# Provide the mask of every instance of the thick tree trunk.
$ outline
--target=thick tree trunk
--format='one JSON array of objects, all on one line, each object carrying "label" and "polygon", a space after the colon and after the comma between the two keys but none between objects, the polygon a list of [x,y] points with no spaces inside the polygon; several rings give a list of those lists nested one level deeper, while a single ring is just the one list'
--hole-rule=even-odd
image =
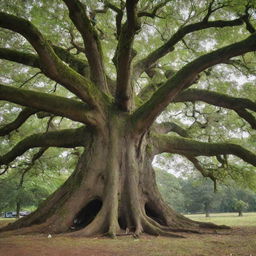
[{"label": "thick tree trunk", "polygon": [[209,208],[209,202],[205,202],[204,205],[205,211],[205,215],[206,217],[210,217],[210,208],[209,210],[210,206]]},{"label": "thick tree trunk", "polygon": [[[152,150],[149,145],[149,136],[145,134],[141,136],[136,136],[130,132],[130,128],[123,116],[115,116],[109,125],[100,131],[90,130],[88,145],[81,156],[74,172],[66,182],[33,213],[4,228],[4,230],[20,229],[20,233],[35,232],[56,233],[69,232],[73,235],[82,236],[89,236],[103,234],[107,234],[113,237],[119,234],[132,233],[137,236],[144,232],[155,235],[181,236],[173,232],[181,232],[185,231],[196,232],[202,225],[186,218],[170,209],[163,200],[157,188],[154,171],[151,166],[152,158]],[[211,223],[211,227],[217,227]]]},{"label": "thick tree trunk", "polygon": [[21,205],[19,201],[16,203],[16,218],[19,219],[20,217],[20,211]]}]

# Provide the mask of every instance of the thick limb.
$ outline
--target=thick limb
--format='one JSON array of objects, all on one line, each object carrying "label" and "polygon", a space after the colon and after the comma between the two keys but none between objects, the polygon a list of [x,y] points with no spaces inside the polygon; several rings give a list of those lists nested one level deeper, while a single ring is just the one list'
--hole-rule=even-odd
[{"label": "thick limb", "polygon": [[43,73],[63,86],[72,92],[81,99],[86,102],[92,106],[98,106],[99,104],[98,100],[102,98],[102,94],[95,87],[91,81],[82,76],[74,70],[69,67],[62,62],[60,58],[56,55],[51,45],[50,44],[37,29],[33,24],[26,20],[6,13],[0,12],[0,27],[8,29],[18,33],[25,37],[30,43],[38,53],[40,63],[40,67]]},{"label": "thick limb", "polygon": [[193,32],[203,30],[209,28],[222,28],[226,27],[239,26],[243,24],[243,18],[233,20],[229,21],[220,20],[214,21],[207,21],[203,20],[197,23],[187,25],[182,27],[164,44],[157,49],[155,50],[146,57],[138,62],[136,64],[134,68],[134,75],[135,79],[139,77],[143,72],[149,68],[154,64],[161,58],[170,52],[174,50],[174,46],[179,42],[187,35]]},{"label": "thick limb", "polygon": [[14,103],[32,108],[39,110],[48,112],[57,115],[66,117],[72,120],[77,121],[84,123],[95,124],[97,123],[96,119],[97,111],[91,109],[84,103],[66,98],[58,96],[28,90],[20,89],[8,86],[2,85],[0,83],[0,100],[6,100]]},{"label": "thick limb", "polygon": [[82,128],[74,129],[68,129],[60,131],[37,134],[32,135],[24,139],[17,144],[16,144],[12,150],[5,154],[1,156],[0,157],[0,165],[6,165],[8,164],[16,158],[24,153],[28,150],[32,148],[39,147],[65,147],[69,148],[83,145],[83,141],[80,139],[81,135],[84,131],[84,127],[80,127]]},{"label": "thick limb", "polygon": [[[40,62],[38,56],[34,54],[18,51],[13,49],[5,48],[0,48],[0,58],[22,64],[32,67],[41,69],[40,68]],[[89,66],[87,62],[76,57],[67,50],[61,47],[54,45],[52,46],[56,54],[60,59],[66,63],[79,74],[87,78],[89,77]],[[114,89],[113,89],[115,86],[113,81],[107,76],[107,80],[109,88],[109,89],[113,95],[114,93]]]},{"label": "thick limb", "polygon": [[19,114],[17,118],[13,121],[6,125],[0,128],[0,136],[8,135],[11,132],[19,128],[22,124],[26,122],[26,121],[29,117],[39,111],[31,108],[24,108]]},{"label": "thick limb", "polygon": [[[0,48],[0,58],[22,64],[32,67],[41,69],[40,68],[40,61],[38,56],[34,54],[28,53],[7,48]],[[66,50],[64,48],[56,46],[52,46],[56,54],[59,58],[65,62],[70,65],[70,67],[77,71],[78,73],[82,75],[87,76],[88,72],[88,65],[86,62],[79,59],[74,56]]]},{"label": "thick limb", "polygon": [[230,143],[211,143],[201,142],[190,139],[180,137],[176,136],[164,135],[157,135],[153,137],[153,142],[156,148],[157,153],[159,154],[164,152],[175,153],[183,155],[200,156],[213,156],[230,154],[234,155],[251,164],[256,166],[256,156],[255,154],[239,145]]},{"label": "thick limb", "polygon": [[188,133],[187,133],[186,129],[185,129],[178,125],[174,122],[164,122],[160,123],[154,123],[153,127],[152,127],[155,132],[155,133],[159,133],[164,134],[171,132],[174,132],[183,137],[189,137]]},{"label": "thick limb", "polygon": [[223,107],[225,108],[234,110],[238,115],[244,119],[250,124],[253,129],[256,129],[256,120],[254,116],[247,111],[247,109],[256,112],[256,103],[248,99],[244,98],[232,97],[228,95],[215,92],[197,89],[187,89],[177,96],[174,100],[174,102],[187,102],[185,101],[191,102],[202,101],[212,105]]},{"label": "thick limb", "polygon": [[132,121],[137,131],[142,132],[146,130],[153,122],[160,113],[167,107],[169,103],[173,101],[177,95],[192,84],[200,72],[210,67],[223,62],[228,59],[235,56],[241,55],[248,52],[254,51],[256,48],[256,35],[254,34],[244,40],[237,43],[235,43],[212,52],[204,55],[198,58],[190,63],[186,65],[171,78],[160,87],[153,95],[150,99],[134,112],[132,116]]},{"label": "thick limb", "polygon": [[34,54],[28,53],[23,52],[12,49],[6,48],[0,48],[0,57],[1,59],[5,59],[11,61],[12,61],[29,66],[37,68],[40,68],[40,64],[38,56]]},{"label": "thick limb", "polygon": [[138,0],[133,0],[129,1],[127,0],[126,2],[127,20],[122,27],[118,42],[118,43],[114,59],[117,71],[116,99],[116,103],[123,111],[128,111],[131,106],[131,102],[130,101],[132,96],[131,87],[131,78],[130,80],[131,72],[131,64],[133,56],[133,51],[132,47],[133,45],[134,37],[139,28],[139,24],[138,20],[136,7]]},{"label": "thick limb", "polygon": [[90,67],[91,77],[92,81],[100,88],[104,90],[102,91],[108,92],[104,67],[103,60],[102,51],[99,39],[97,33],[90,20],[86,13],[85,6],[78,0],[63,0],[67,6],[69,10],[69,15],[71,19],[82,36],[84,43],[85,49],[85,53]]}]

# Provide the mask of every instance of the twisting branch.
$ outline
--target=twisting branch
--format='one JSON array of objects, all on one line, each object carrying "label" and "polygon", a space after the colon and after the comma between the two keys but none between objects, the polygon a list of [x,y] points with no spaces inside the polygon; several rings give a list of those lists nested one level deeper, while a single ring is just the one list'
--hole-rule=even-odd
[{"label": "twisting branch", "polygon": [[[142,89],[140,91],[137,95],[137,97],[144,102],[150,98],[155,91],[163,85],[167,78],[168,79],[169,79],[177,72],[174,70],[170,69],[165,71],[165,77],[166,79],[164,81],[156,84],[155,83],[151,83],[147,85]],[[152,79],[155,75],[159,73],[155,69],[151,68],[145,71],[150,78]]]},{"label": "twisting branch", "polygon": [[253,129],[256,129],[256,120],[252,114],[245,109],[247,109],[256,112],[256,103],[250,100],[245,98],[231,97],[231,96],[215,92],[198,89],[187,89],[177,96],[173,101],[176,102],[187,102],[185,101],[191,102],[202,101],[212,105],[223,107],[225,108],[234,110],[238,115],[244,119],[250,124]]},{"label": "twisting branch", "polygon": [[190,155],[194,157],[199,156],[215,156],[223,154],[225,155],[232,154],[253,165],[256,166],[256,156],[255,154],[239,145],[230,143],[211,143],[201,142],[190,139],[180,137],[176,136],[164,135],[157,135],[153,137],[153,143],[156,149],[156,153],[159,154],[164,152],[175,153],[183,155]]},{"label": "twisting branch", "polygon": [[17,129],[23,124],[25,123],[25,122],[29,117],[39,111],[31,108],[24,108],[19,114],[17,118],[12,122],[0,128],[0,136],[4,136],[9,134],[11,132]]},{"label": "twisting branch", "polygon": [[16,158],[24,153],[28,150],[32,148],[39,147],[45,148],[50,147],[61,147],[70,148],[79,146],[83,146],[83,142],[80,137],[84,134],[85,129],[86,128],[82,127],[77,129],[68,129],[64,130],[45,133],[37,134],[32,135],[24,139],[14,146],[11,151],[10,151],[4,155],[0,156],[0,165],[6,165],[13,161]]},{"label": "twisting branch", "polygon": [[140,28],[140,27],[137,15],[137,8],[136,8],[138,0],[127,0],[126,3],[127,20],[123,26],[121,32],[118,43],[114,59],[117,71],[117,76],[116,95],[115,100],[117,105],[124,111],[128,111],[130,107],[130,100],[132,95],[131,88],[131,81],[130,77],[131,73],[131,63],[133,56],[133,50],[132,48],[135,34]]},{"label": "twisting branch", "polygon": [[40,74],[42,73],[40,71],[38,72],[29,78],[27,79],[23,82],[22,83],[19,87],[20,88],[21,88],[30,81]]},{"label": "twisting branch", "polygon": [[254,33],[256,30],[250,21],[250,17],[249,10],[254,8],[249,4],[249,0],[245,10],[245,16],[244,14],[243,19],[246,25],[246,29],[251,33]]},{"label": "twisting branch", "polygon": [[154,123],[153,127],[152,127],[155,132],[158,133],[165,134],[170,132],[174,132],[183,137],[189,137],[187,131],[180,126],[173,122],[164,122],[160,123]]},{"label": "twisting branch", "polygon": [[89,63],[91,75],[91,80],[99,87],[104,91],[108,92],[103,61],[102,52],[100,42],[96,31],[89,18],[86,13],[85,6],[78,0],[63,0],[67,6],[69,10],[69,15],[74,24],[78,30],[81,34],[84,42],[85,49],[85,53]]},{"label": "twisting branch", "polygon": [[5,48],[0,48],[0,57],[1,59],[5,59],[11,61],[12,61],[29,66],[37,68],[40,68],[40,65],[38,56],[35,55],[30,53],[21,52],[13,49]]},{"label": "twisting branch", "polygon": [[[165,122],[157,124],[156,124],[152,127],[154,132],[157,134],[165,134],[170,132],[174,132],[183,137],[188,138],[189,138],[187,131],[175,123],[173,122]],[[185,157],[191,162],[192,162],[196,169],[205,177],[209,177],[214,183],[214,188],[216,191],[216,179],[211,171],[210,173],[209,171],[204,169],[196,157],[188,154],[184,154]],[[220,156],[218,155],[217,157],[219,158]]]},{"label": "twisting branch", "polygon": [[99,107],[99,98],[102,99],[102,94],[98,91],[96,89],[92,82],[85,78],[75,71],[63,63],[60,58],[58,58],[50,44],[37,29],[33,24],[26,20],[0,11],[0,27],[8,29],[18,33],[25,37],[30,43],[37,52],[39,57],[40,67],[43,73],[50,78],[54,80],[72,92],[81,99],[86,102],[90,105],[95,107]]},{"label": "twisting branch", "polygon": [[143,72],[154,64],[161,58],[170,52],[174,50],[174,46],[180,41],[187,35],[193,32],[198,31],[209,28],[221,28],[234,26],[238,26],[243,24],[243,18],[233,20],[229,21],[222,20],[212,21],[206,21],[204,20],[200,22],[192,24],[187,25],[180,28],[167,42],[151,53],[145,58],[136,63],[134,67],[134,79],[137,79]]},{"label": "twisting branch", "polygon": [[5,174],[8,170],[9,169],[9,165],[6,165],[3,171],[1,173],[0,171],[0,175],[1,175]]},{"label": "twisting branch", "polygon": [[41,93],[29,90],[19,89],[3,85],[0,84],[0,100],[5,100],[24,106],[42,111],[44,111],[68,118],[72,120],[93,125],[96,125],[97,121],[96,122],[97,115],[98,117],[97,111],[91,109],[84,103],[70,99],[58,96],[50,95],[46,93]]},{"label": "twisting branch", "polygon": [[105,4],[105,7],[108,8],[109,8],[115,12],[116,12],[116,38],[118,39],[120,35],[122,26],[123,12],[123,10],[117,7],[111,3],[107,1]]},{"label": "twisting branch", "polygon": [[146,130],[153,122],[158,115],[167,107],[170,102],[172,102],[179,93],[193,84],[193,83],[197,78],[198,74],[208,68],[217,64],[222,63],[233,57],[247,53],[256,50],[256,35],[254,34],[246,39],[237,43],[232,44],[207,54],[203,55],[186,65],[180,70],[172,77],[163,84],[153,95],[150,99],[134,112],[132,116],[132,121],[137,132],[142,132]]},{"label": "twisting branch", "polygon": [[217,181],[216,177],[214,177],[213,173],[207,170],[205,170],[196,157],[194,157],[190,155],[184,155],[192,164],[193,162],[194,167],[205,177],[207,177],[211,179],[213,181],[214,185],[214,190],[216,193],[217,189]]},{"label": "twisting branch", "polygon": [[[12,49],[6,48],[0,48],[0,59],[4,59],[32,67],[41,69],[40,68],[40,63],[39,58],[37,55],[23,52]],[[89,72],[89,68],[88,63],[75,57],[65,49],[61,47],[57,46],[54,45],[53,48],[56,54],[61,60],[65,62],[73,69],[80,74],[86,77],[88,77]]]},{"label": "twisting branch", "polygon": [[256,129],[256,119],[253,114],[250,113],[250,112],[245,109],[239,109],[235,110],[237,114],[245,120],[251,125],[252,129]]},{"label": "twisting branch", "polygon": [[80,53],[85,53],[85,48],[79,45],[75,41],[74,33],[73,32],[71,28],[69,31],[69,32],[71,39],[71,44],[73,47],[71,48],[75,48],[77,52],[77,54]]},{"label": "twisting branch", "polygon": [[19,186],[17,187],[21,188],[23,185],[25,176],[28,172],[34,165],[35,161],[39,159],[45,152],[48,148],[49,147],[43,147],[45,148],[40,148],[38,152],[35,154],[33,156],[30,163],[29,163],[23,171],[20,179]]},{"label": "twisting branch", "polygon": [[212,0],[209,4],[208,9],[207,7],[207,12],[204,18],[203,17],[203,21],[208,21],[211,15],[218,10],[229,6],[229,4],[224,3],[226,2],[217,4],[217,6],[215,7],[213,6],[216,1],[217,0]]},{"label": "twisting branch", "polygon": [[151,12],[142,11],[138,12],[138,17],[148,17],[153,18],[158,17],[159,19],[159,16],[157,14],[158,11],[166,5],[169,1],[170,0],[166,0],[164,1],[159,3],[155,6]]},{"label": "twisting branch", "polygon": [[54,45],[53,44],[53,48],[58,57],[63,61],[67,63],[70,67],[83,76],[87,77],[88,79],[89,75],[89,66],[87,62],[78,58],[77,58],[67,50],[61,47]]},{"label": "twisting branch", "polygon": [[152,96],[153,92],[154,92],[164,84],[162,83],[158,83],[156,84],[152,83],[146,86],[141,90],[137,96],[142,102],[144,102],[150,98]]}]

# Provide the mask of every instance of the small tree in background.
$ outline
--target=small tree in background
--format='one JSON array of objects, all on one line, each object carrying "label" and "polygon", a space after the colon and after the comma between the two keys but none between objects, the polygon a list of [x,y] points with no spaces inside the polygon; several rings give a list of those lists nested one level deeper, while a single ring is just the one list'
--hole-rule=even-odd
[{"label": "small tree in background", "polygon": [[234,202],[234,208],[237,212],[238,211],[239,216],[243,216],[243,211],[247,210],[249,206],[248,203],[245,202],[241,200],[237,200],[237,198]]}]

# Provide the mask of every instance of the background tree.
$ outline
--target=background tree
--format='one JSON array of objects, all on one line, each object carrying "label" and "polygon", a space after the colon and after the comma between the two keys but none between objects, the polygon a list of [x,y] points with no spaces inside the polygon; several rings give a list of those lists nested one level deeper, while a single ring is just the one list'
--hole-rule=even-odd
[{"label": "background tree", "polygon": [[[29,163],[20,160],[18,165],[10,166],[8,172],[4,175],[0,176],[0,211],[16,211],[16,217],[19,218],[21,211],[27,210],[31,211],[36,209],[39,205],[44,200],[60,186],[68,177],[70,173],[68,162],[61,158],[56,157],[56,152],[50,152],[50,149],[40,160],[39,162]],[[61,160],[66,162],[65,169],[59,166],[63,166],[63,161],[61,164]],[[54,158],[54,167],[50,164]]]},{"label": "background tree", "polygon": [[[179,212],[188,214],[191,213],[204,213],[208,214],[212,213],[233,212],[238,210],[235,207],[236,202],[239,201],[245,202],[247,206],[244,210],[252,212],[256,211],[256,195],[255,191],[251,190],[236,183],[229,181],[227,184],[219,182],[217,191],[214,192],[214,188],[212,182],[208,179],[200,177],[194,173],[186,176],[178,178],[162,169],[156,169],[156,178],[159,189],[165,201],[176,210]],[[208,206],[208,211],[206,211],[206,206]]]},{"label": "background tree", "polygon": [[155,168],[156,176],[156,181],[160,192],[167,204],[177,211],[180,212],[184,212],[185,207],[184,203],[185,199],[184,194],[182,190],[182,183],[181,179],[178,178],[162,169],[158,168]]},{"label": "background tree", "polygon": [[235,210],[238,211],[239,216],[243,216],[243,211],[246,211],[244,210],[248,209],[249,206],[248,203],[245,202],[241,200],[235,200],[234,205]]},{"label": "background tree", "polygon": [[206,217],[209,217],[211,212],[217,209],[221,201],[221,196],[219,190],[217,191],[219,192],[214,192],[214,189],[211,181],[196,177],[198,178],[196,178],[191,177],[184,181],[183,180],[182,191],[184,194],[186,210],[188,212],[204,212]]},{"label": "background tree", "polygon": [[[147,1],[143,0],[83,1],[76,0],[28,1],[1,1],[0,21],[2,44],[0,56],[5,64],[2,70],[0,93],[3,112],[19,112],[16,118],[1,127],[3,154],[0,159],[4,174],[8,171],[10,165],[31,153],[31,149],[38,148],[34,155],[43,153],[52,147],[76,148],[80,146],[78,164],[69,179],[32,214],[5,228],[7,230],[20,228],[20,232],[44,232],[57,233],[75,230],[74,235],[92,235],[106,233],[113,237],[122,230],[132,231],[137,236],[144,232],[157,235],[180,236],[174,232],[184,231],[195,232],[202,227],[217,227],[211,224],[194,222],[173,211],[161,198],[156,185],[154,171],[151,166],[154,156],[163,153],[180,154],[194,164],[201,173],[215,181],[227,173],[232,173],[240,159],[249,164],[239,174],[245,173],[255,178],[255,173],[251,166],[256,166],[255,137],[255,94],[245,90],[244,76],[249,74],[247,87],[251,88],[254,78],[254,52],[256,48],[255,19],[255,7],[253,1],[201,1],[199,5],[193,1]],[[22,131],[28,120],[30,124],[30,132],[9,150],[9,141],[18,128]],[[33,131],[33,122],[38,118],[42,118],[38,133]],[[57,129],[49,129],[54,122],[61,123]],[[184,115],[193,122],[181,121]],[[230,125],[229,120],[240,119]],[[217,127],[221,133],[215,133]],[[206,159],[199,156],[211,157]],[[6,122],[1,116],[1,121]]]}]

